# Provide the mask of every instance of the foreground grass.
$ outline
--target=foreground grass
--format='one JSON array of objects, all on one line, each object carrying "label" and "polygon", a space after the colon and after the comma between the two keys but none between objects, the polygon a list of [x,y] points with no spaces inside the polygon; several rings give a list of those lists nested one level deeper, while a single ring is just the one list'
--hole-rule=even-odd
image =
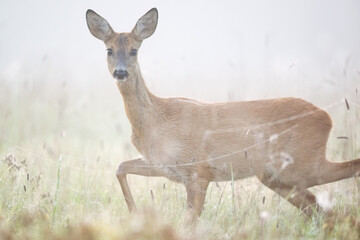
[{"label": "foreground grass", "polygon": [[[21,162],[12,155],[8,155],[0,165],[1,186],[0,219],[0,239],[162,239],[322,239],[359,239],[360,215],[358,191],[355,179],[347,180],[334,186],[321,187],[320,191],[329,191],[334,192],[333,198],[336,200],[334,217],[326,219],[320,214],[310,219],[303,216],[299,211],[252,179],[236,182],[236,193],[233,197],[230,183],[210,186],[204,211],[196,227],[190,227],[185,224],[185,192],[182,186],[163,179],[150,180],[140,177],[131,177],[131,185],[134,190],[134,196],[140,207],[139,212],[129,215],[117,185],[109,185],[107,181],[116,182],[108,179],[107,173],[86,174],[78,173],[87,187],[83,189],[80,182],[73,187],[69,186],[67,180],[60,175],[60,183],[47,187],[43,179],[29,168],[25,162]],[[60,174],[74,171],[74,169],[63,168]],[[338,191],[340,186],[346,191]]]},{"label": "foreground grass", "polygon": [[[73,94],[63,85],[58,86],[49,94],[27,85],[17,93],[10,91],[8,86],[3,85],[0,97],[0,138],[0,239],[257,239],[358,239],[360,235],[360,210],[359,181],[355,178],[314,188],[311,191],[326,197],[320,201],[333,206],[334,216],[327,218],[320,214],[310,219],[305,217],[295,208],[252,178],[232,183],[210,183],[203,213],[196,226],[185,225],[185,215],[186,194],[183,186],[169,181],[163,178],[148,178],[129,176],[129,182],[139,209],[137,213],[129,215],[115,175],[115,170],[120,161],[136,157],[137,153],[129,143],[130,135],[129,126],[123,112],[120,97],[116,94],[114,99],[106,95],[109,89],[102,89],[106,94],[82,98],[80,93]],[[329,111],[333,115],[335,124],[342,123],[345,128],[335,128],[329,146],[329,154],[332,160],[352,159],[359,156],[359,146],[356,141],[360,129],[358,107],[352,105],[350,111],[343,105]],[[345,135],[347,139],[335,137]]]}]

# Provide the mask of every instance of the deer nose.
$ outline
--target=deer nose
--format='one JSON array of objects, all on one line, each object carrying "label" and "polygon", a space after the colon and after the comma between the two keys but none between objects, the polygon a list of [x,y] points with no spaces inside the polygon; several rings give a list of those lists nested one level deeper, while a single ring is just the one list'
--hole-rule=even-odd
[{"label": "deer nose", "polygon": [[113,74],[114,78],[119,79],[123,79],[128,77],[128,73],[127,70],[115,70]]}]

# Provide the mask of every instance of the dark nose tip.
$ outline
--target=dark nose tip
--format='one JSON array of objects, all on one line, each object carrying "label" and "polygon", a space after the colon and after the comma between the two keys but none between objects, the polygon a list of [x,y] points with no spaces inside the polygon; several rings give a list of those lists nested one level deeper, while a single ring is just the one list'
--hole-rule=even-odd
[{"label": "dark nose tip", "polygon": [[114,78],[121,79],[128,77],[128,72],[125,70],[115,70],[113,74]]}]

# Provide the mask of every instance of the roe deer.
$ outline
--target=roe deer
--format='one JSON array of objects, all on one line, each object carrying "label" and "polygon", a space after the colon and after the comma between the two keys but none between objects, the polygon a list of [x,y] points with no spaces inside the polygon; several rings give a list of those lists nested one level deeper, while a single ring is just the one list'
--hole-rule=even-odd
[{"label": "roe deer", "polygon": [[151,36],[157,27],[158,17],[157,9],[153,8],[140,18],[130,33],[116,33],[107,21],[92,10],[86,12],[87,25],[92,35],[105,43],[107,50],[107,59],[109,71],[115,79],[123,99],[126,113],[132,127],[132,142],[143,158],[122,162],[116,172],[129,211],[136,209],[126,178],[127,174],[133,174],[152,177],[163,176],[173,181],[184,184],[187,192],[187,208],[193,220],[201,214],[209,182],[235,180],[255,176],[268,187],[310,216],[314,213],[314,207],[318,207],[315,197],[307,188],[351,177],[360,171],[360,159],[346,162],[329,162],[326,158],[326,146],[332,122],[328,114],[305,100],[294,98],[284,98],[264,100],[217,103],[204,103],[184,98],[160,98],[151,93],[144,82],[137,59],[137,54],[143,40]]}]

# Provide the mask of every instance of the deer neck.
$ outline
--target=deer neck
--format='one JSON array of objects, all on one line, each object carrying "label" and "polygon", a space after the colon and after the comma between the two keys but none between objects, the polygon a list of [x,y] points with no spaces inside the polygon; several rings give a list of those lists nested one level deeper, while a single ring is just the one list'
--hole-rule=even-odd
[{"label": "deer neck", "polygon": [[134,131],[139,135],[143,135],[148,128],[154,123],[158,120],[158,114],[157,107],[156,103],[157,97],[150,92],[147,88],[139,68],[139,66],[135,66],[135,71],[129,76],[125,82],[117,82],[117,85],[123,98],[125,110],[128,118],[132,126],[133,131]]}]

